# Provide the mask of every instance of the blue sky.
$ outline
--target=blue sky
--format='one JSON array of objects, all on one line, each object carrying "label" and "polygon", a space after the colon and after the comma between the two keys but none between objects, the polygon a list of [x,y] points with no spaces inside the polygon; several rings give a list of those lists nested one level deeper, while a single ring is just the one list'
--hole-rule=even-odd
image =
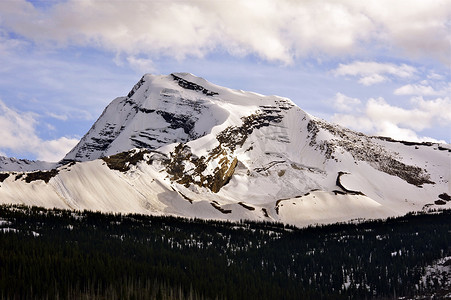
[{"label": "blue sky", "polygon": [[61,159],[89,129],[108,103],[116,97],[126,95],[144,73],[168,74],[174,72],[189,72],[222,86],[287,97],[311,114],[368,134],[389,136],[401,140],[451,142],[451,6],[448,1],[312,1],[270,0],[248,1],[99,1],[89,0],[45,1],[1,0],[0,5],[0,144],[0,155],[55,161]]}]

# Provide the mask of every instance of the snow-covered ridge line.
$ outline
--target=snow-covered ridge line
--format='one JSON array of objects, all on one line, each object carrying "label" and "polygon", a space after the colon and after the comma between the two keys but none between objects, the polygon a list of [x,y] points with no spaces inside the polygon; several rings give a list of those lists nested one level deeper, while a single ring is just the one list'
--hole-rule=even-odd
[{"label": "snow-covered ridge line", "polygon": [[57,163],[54,163],[42,161],[38,161],[23,159],[19,159],[12,157],[8,157],[0,156],[0,171],[29,171],[44,170],[48,170],[53,168],[57,166]]}]

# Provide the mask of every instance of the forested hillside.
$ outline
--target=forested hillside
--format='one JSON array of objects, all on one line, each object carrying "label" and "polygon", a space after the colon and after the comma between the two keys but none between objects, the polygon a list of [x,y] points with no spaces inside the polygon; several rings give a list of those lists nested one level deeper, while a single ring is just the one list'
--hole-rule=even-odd
[{"label": "forested hillside", "polygon": [[451,276],[449,270],[451,262],[451,211],[412,214],[397,218],[360,223],[340,224],[300,229],[282,224],[246,222],[234,223],[193,219],[136,215],[103,214],[89,211],[49,210],[33,207],[2,205],[0,209],[0,299],[78,299],[82,297],[93,299],[333,299],[350,299],[408,297],[434,295],[439,298],[451,293]]}]

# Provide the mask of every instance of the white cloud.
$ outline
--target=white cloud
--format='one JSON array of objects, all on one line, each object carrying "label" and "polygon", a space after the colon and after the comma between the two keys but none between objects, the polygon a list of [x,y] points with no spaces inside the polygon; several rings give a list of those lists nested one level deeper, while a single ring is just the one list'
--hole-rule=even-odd
[{"label": "white cloud", "polygon": [[388,121],[392,123],[399,124],[414,130],[420,131],[427,128],[431,128],[434,123],[451,123],[451,98],[438,98],[434,100],[425,100],[420,97],[418,98],[413,98],[410,102],[416,106],[411,109],[407,109],[395,106],[388,103],[382,98],[374,99],[369,99],[366,106],[366,113],[369,118],[376,121]]},{"label": "white cloud", "polygon": [[355,130],[369,134],[374,134],[375,130],[374,126],[374,122],[370,119],[368,117],[356,114],[348,114],[338,113],[333,115],[332,120],[332,121],[341,125],[342,126]]},{"label": "white cloud", "polygon": [[358,82],[366,86],[369,86],[378,83],[383,82],[387,80],[387,78],[381,75],[376,73],[376,74],[367,75],[362,77],[358,80]]},{"label": "white cloud", "polygon": [[34,133],[36,124],[35,115],[31,113],[25,113],[21,114],[9,108],[0,100],[0,148],[18,149],[27,150],[28,145],[32,144],[37,145],[40,141]]},{"label": "white cloud", "polygon": [[423,85],[419,84],[407,84],[395,90],[394,93],[396,95],[437,95],[437,91],[436,91],[430,86]]},{"label": "white cloud", "polygon": [[8,55],[10,52],[19,50],[24,48],[28,45],[25,41],[17,39],[11,38],[9,38],[7,32],[3,29],[0,28],[0,55]]},{"label": "white cloud", "polygon": [[335,98],[333,102],[335,108],[340,111],[351,111],[362,102],[358,99],[349,97],[341,93],[336,93]]},{"label": "white cloud", "polygon": [[444,79],[444,76],[441,75],[434,72],[430,72],[427,76],[427,78],[434,80],[440,80]]},{"label": "white cloud", "polygon": [[412,108],[408,109],[389,104],[382,98],[371,98],[366,102],[364,111],[356,110],[345,113],[337,113],[332,118],[333,121],[347,127],[370,134],[376,135],[387,136],[397,139],[412,141],[438,141],[433,138],[421,136],[420,132],[426,129],[433,128],[436,126],[444,126],[446,127],[451,125],[451,98],[447,97],[430,100],[426,100],[421,97],[416,97],[411,99]]},{"label": "white cloud", "polygon": [[0,1],[0,21],[3,27],[38,43],[48,43],[59,46],[74,45],[83,46],[88,45],[118,53],[125,53],[129,56],[144,55],[166,55],[180,59],[190,56],[202,57],[215,50],[226,51],[234,55],[254,54],[266,60],[289,63],[298,57],[313,55],[345,55],[371,52],[371,48],[384,49],[395,52],[400,49],[413,56],[424,56],[449,62],[451,5],[445,0],[411,1],[371,0],[367,1],[301,1],[279,0],[244,1],[240,0],[220,1],[119,1],[67,0],[40,9],[24,0]]},{"label": "white cloud", "polygon": [[37,154],[37,159],[46,161],[50,161],[52,162],[61,160],[78,142],[80,140],[72,138],[62,137],[57,139],[51,140],[42,141],[41,145],[39,147]]},{"label": "white cloud", "polygon": [[92,122],[102,111],[105,105],[117,96],[126,95],[130,89],[142,75],[141,71],[137,74],[129,69],[119,68],[113,65],[110,57],[105,58],[100,54],[93,55],[90,51],[48,51],[20,45],[2,48],[3,42],[9,40],[0,32],[0,96],[8,106],[13,106],[16,101],[21,101],[20,105],[43,116],[47,116],[64,121],[69,120],[88,120]]},{"label": "white cloud", "polygon": [[366,76],[369,76],[375,74],[388,74],[403,78],[410,77],[417,71],[414,67],[404,64],[398,65],[391,63],[368,62],[360,61],[356,61],[349,64],[340,64],[338,68],[333,71],[336,75]]},{"label": "white cloud", "polygon": [[152,60],[144,58],[138,58],[134,56],[128,56],[126,61],[130,64],[131,68],[138,72],[143,74],[146,73],[151,73],[155,72],[156,69],[154,64]]},{"label": "white cloud", "polygon": [[401,87],[395,90],[394,93],[396,95],[407,95],[430,96],[443,96],[450,95],[451,93],[451,84],[449,84],[441,89],[438,90],[433,87],[430,85],[428,85],[427,81],[423,81],[419,84],[408,84]]},{"label": "white cloud", "polygon": [[405,64],[398,65],[391,63],[368,62],[360,61],[356,61],[349,64],[339,64],[338,68],[337,68],[331,72],[336,76],[346,76],[359,77],[359,83],[366,85],[366,86],[382,82],[387,80],[391,77],[408,78],[413,76],[417,72],[416,68]]},{"label": "white cloud", "polygon": [[51,124],[47,124],[49,123],[45,124],[45,125],[49,131],[55,131],[56,129],[56,127]]},{"label": "white cloud", "polygon": [[398,140],[417,142],[440,142],[442,143],[446,141],[437,140],[433,138],[428,137],[420,136],[414,131],[410,129],[403,128],[396,124],[388,121],[383,121],[378,127],[376,134],[380,136],[386,136]]},{"label": "white cloud", "polygon": [[442,124],[451,124],[451,97],[437,98],[433,100],[426,100],[421,97],[415,97],[410,100],[414,104],[418,106],[418,110],[425,111],[430,114],[433,120]]},{"label": "white cloud", "polygon": [[35,155],[37,159],[48,161],[58,161],[63,158],[66,153],[78,142],[78,139],[63,137],[53,140],[42,140],[37,134],[35,128],[38,123],[37,119],[38,115],[29,112],[21,113],[6,106],[0,99],[0,152],[4,153],[5,150],[9,150],[18,153],[31,153]]},{"label": "white cloud", "polygon": [[451,45],[449,42],[451,39],[451,6],[448,0],[433,0],[429,1],[417,0],[401,0],[397,1],[383,0],[356,1],[350,0],[346,2],[359,9],[369,16],[377,27],[375,35],[380,41],[387,41],[386,45],[390,45],[402,49],[408,54],[413,57],[424,56],[439,59],[447,64],[451,63]]},{"label": "white cloud", "polygon": [[50,112],[48,112],[47,115],[51,117],[59,120],[66,121],[68,118],[69,117],[65,114],[58,114]]}]

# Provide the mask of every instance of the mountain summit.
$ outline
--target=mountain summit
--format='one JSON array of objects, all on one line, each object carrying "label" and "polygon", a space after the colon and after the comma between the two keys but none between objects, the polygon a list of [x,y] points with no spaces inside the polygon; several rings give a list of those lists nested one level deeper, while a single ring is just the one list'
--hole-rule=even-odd
[{"label": "mountain summit", "polygon": [[126,97],[119,97],[112,101],[89,131],[67,155],[57,168],[30,172],[0,173],[0,201],[4,203],[21,203],[45,206],[108,211],[175,215],[195,217],[238,220],[243,218],[280,221],[298,225],[344,221],[359,218],[382,218],[431,207],[450,207],[450,145],[405,142],[379,137],[372,137],[320,120],[303,111],[287,98],[263,95],[220,87],[189,73],[176,73],[166,76],[144,75]]},{"label": "mountain summit", "polygon": [[72,160],[81,161],[90,160],[136,148],[157,149],[165,145],[179,142],[183,143],[200,138],[210,132],[212,128],[225,122],[229,113],[222,108],[223,100],[231,97],[212,97],[219,94],[213,90],[225,91],[225,89],[213,85],[202,79],[186,73],[177,73],[166,76],[158,76],[147,74],[136,84],[126,97],[116,98],[104,111],[100,117],[75,148],[66,155],[65,160]]}]

